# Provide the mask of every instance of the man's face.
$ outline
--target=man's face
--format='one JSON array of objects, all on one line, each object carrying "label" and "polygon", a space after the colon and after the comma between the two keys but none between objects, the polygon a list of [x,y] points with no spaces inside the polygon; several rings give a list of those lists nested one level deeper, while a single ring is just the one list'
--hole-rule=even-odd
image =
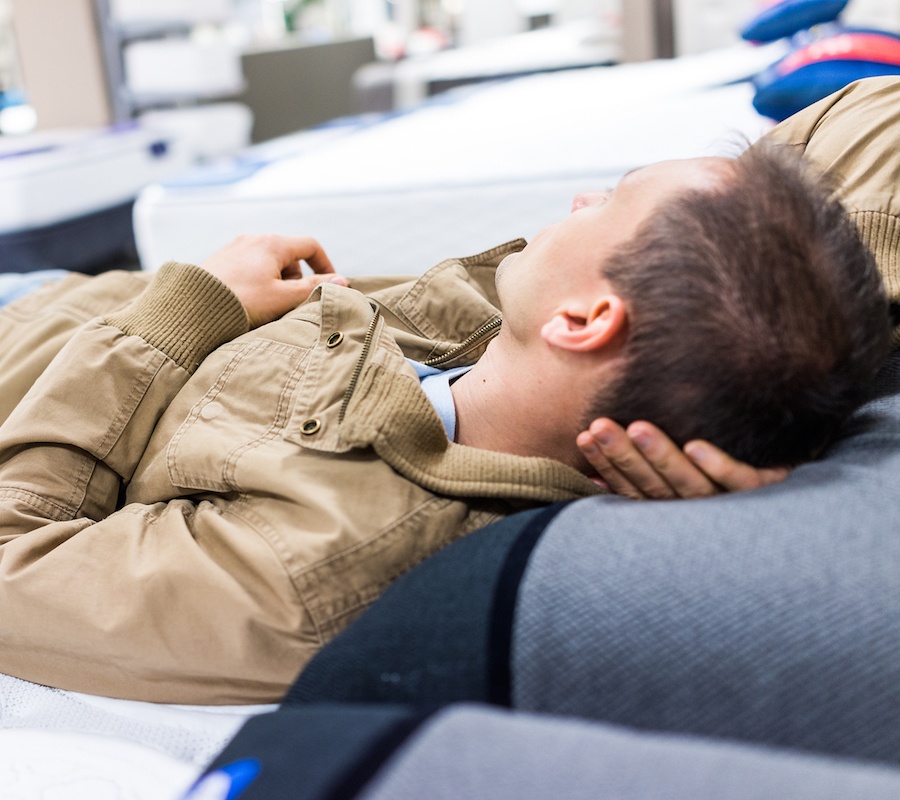
[{"label": "man's face", "polygon": [[554,314],[557,307],[572,296],[593,296],[603,284],[603,265],[614,252],[632,238],[644,221],[668,200],[688,190],[712,190],[729,174],[731,159],[712,157],[662,162],[632,171],[625,175],[614,190],[579,194],[573,200],[571,214],[565,219],[539,232],[523,250],[504,259],[497,271],[497,287],[507,328],[524,334],[535,331]]}]

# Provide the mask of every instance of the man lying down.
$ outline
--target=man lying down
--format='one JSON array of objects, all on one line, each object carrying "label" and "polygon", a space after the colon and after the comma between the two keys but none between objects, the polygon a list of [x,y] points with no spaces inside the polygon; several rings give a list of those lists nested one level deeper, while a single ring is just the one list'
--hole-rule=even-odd
[{"label": "man lying down", "polygon": [[857,227],[808,164],[844,178],[845,196],[880,180],[864,167],[893,149],[894,136],[880,136],[879,153],[848,151],[840,144],[870,116],[874,132],[900,107],[900,82],[857,86],[808,110],[736,159],[709,158],[652,165],[628,174],[613,192],[579,196],[571,215],[527,244],[519,241],[471,258],[444,262],[418,279],[340,278],[314,239],[276,236],[240,238],[198,266],[169,263],[152,278],[123,272],[65,279],[7,307],[0,321],[0,548],[0,672],[62,688],[117,697],[177,703],[251,703],[277,701],[305,663],[399,575],[455,538],[522,508],[604,492],[596,477],[631,495],[700,494],[759,485],[782,477],[787,466],[819,455],[842,421],[861,402],[889,347],[888,301],[866,240],[889,270],[895,220],[880,219],[877,242],[862,219]]}]

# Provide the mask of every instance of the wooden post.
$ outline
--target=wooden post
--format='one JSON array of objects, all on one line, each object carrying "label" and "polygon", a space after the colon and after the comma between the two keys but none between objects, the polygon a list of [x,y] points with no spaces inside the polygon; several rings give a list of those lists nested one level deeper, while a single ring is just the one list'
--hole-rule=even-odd
[{"label": "wooden post", "polygon": [[630,62],[651,60],[657,58],[670,58],[674,56],[674,25],[672,0],[622,0],[623,61]]},{"label": "wooden post", "polygon": [[103,45],[92,0],[11,0],[14,27],[23,79],[29,102],[36,111],[38,129],[105,126],[114,121],[103,55]]}]

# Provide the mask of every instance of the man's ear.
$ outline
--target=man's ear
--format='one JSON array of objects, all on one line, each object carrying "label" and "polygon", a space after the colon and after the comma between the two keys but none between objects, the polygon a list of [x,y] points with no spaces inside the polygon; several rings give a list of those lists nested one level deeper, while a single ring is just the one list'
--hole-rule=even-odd
[{"label": "man's ear", "polygon": [[599,298],[589,307],[573,304],[559,309],[549,321],[540,329],[543,340],[554,347],[573,352],[588,352],[600,349],[608,345],[625,326],[627,319],[627,311],[624,301],[615,294],[608,294]]}]

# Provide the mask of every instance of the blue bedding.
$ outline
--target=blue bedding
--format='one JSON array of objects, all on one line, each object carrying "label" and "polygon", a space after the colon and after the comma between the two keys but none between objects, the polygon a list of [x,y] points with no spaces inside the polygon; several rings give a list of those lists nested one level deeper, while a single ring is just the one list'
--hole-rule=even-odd
[{"label": "blue bedding", "polygon": [[52,269],[23,273],[0,273],[0,307],[5,305],[25,295],[49,281],[59,280],[69,273],[65,270],[59,269]]}]

